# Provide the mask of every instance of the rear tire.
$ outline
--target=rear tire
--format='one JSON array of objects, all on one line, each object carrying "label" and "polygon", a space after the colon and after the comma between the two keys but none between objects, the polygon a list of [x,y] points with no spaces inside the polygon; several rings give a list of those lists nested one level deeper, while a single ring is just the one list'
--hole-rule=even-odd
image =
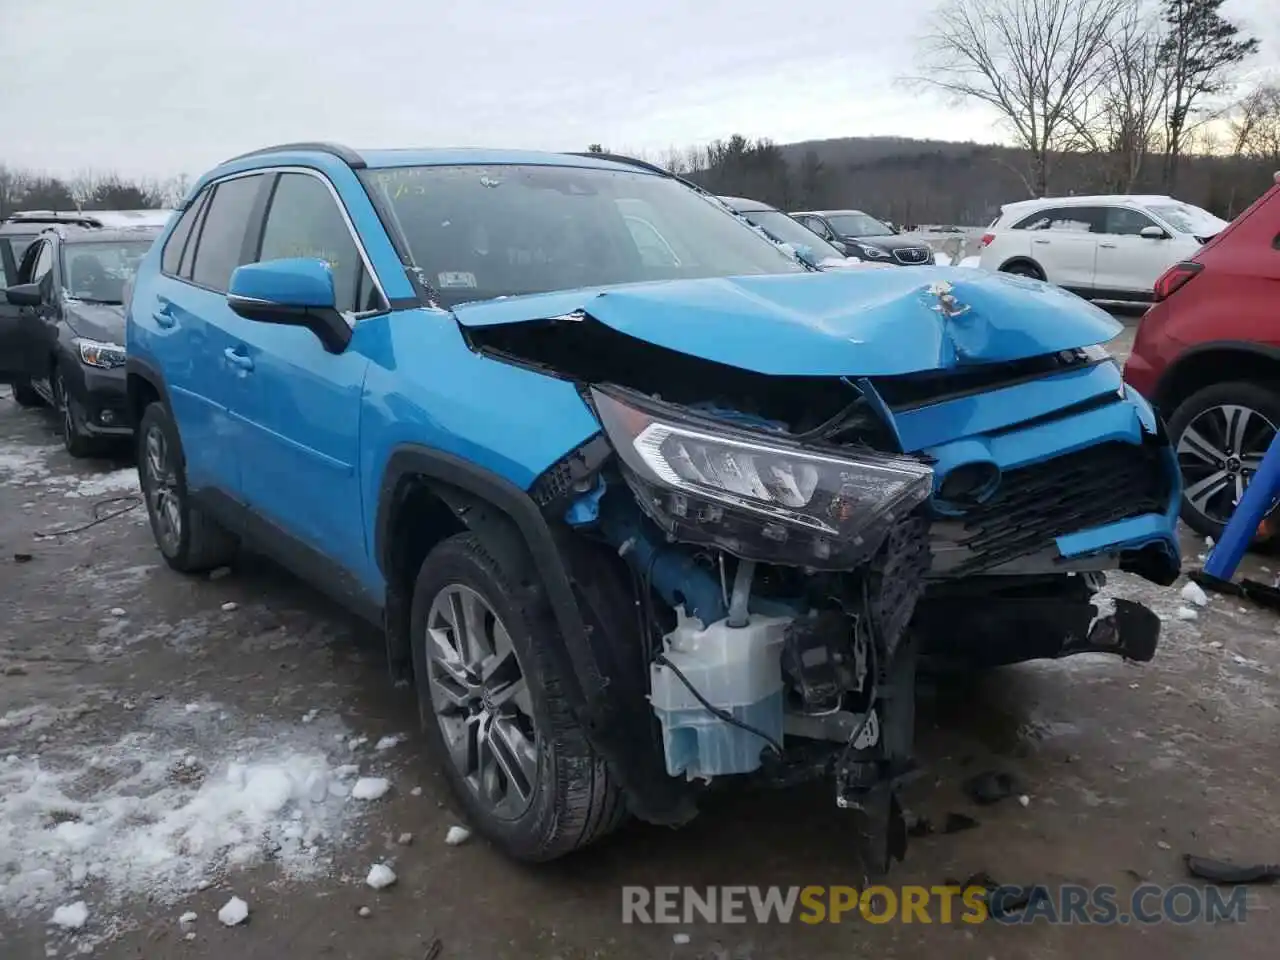
[{"label": "rear tire", "polygon": [[1019,276],[1023,276],[1042,281],[1046,280],[1045,274],[1037,267],[1033,264],[1025,262],[1017,262],[1002,268],[1001,272]]},{"label": "rear tire", "polygon": [[1185,483],[1180,516],[1198,534],[1219,538],[1234,508],[1237,496],[1245,489],[1280,424],[1280,391],[1275,384],[1237,381],[1211,385],[1192,394],[1175,409],[1167,424],[1171,442],[1177,452]]},{"label": "rear tire", "polygon": [[139,479],[156,543],[169,567],[184,573],[201,573],[226,565],[235,557],[239,540],[190,502],[185,473],[185,460],[177,429],[167,408],[162,402],[153,402],[145,409],[136,433]]},{"label": "rear tire", "polygon": [[44,400],[29,381],[21,381],[13,384],[12,393],[14,401],[20,406],[26,408],[37,408],[44,405]]},{"label": "rear tire", "polygon": [[534,862],[551,860],[583,847],[616,828],[625,817],[624,801],[604,762],[590,746],[568,703],[551,649],[558,628],[539,585],[536,570],[514,569],[498,560],[477,535],[463,532],[441,542],[428,554],[418,574],[413,595],[411,630],[416,684],[424,728],[458,799],[475,828],[512,858]]}]

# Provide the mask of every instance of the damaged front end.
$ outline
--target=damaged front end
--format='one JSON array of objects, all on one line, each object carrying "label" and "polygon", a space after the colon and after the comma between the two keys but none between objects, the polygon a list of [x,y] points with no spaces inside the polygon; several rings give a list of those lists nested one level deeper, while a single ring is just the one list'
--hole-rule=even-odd
[{"label": "damaged front end", "polygon": [[[798,328],[792,303],[780,327],[760,290],[751,291],[756,325],[743,324],[737,336],[774,344],[775,353],[756,364],[742,342],[693,355],[690,332],[672,326],[702,311],[720,325],[732,307],[700,287],[677,299],[666,285],[635,293],[603,293],[549,319],[515,323],[507,311],[462,320],[474,347],[488,355],[575,381],[603,431],[541,476],[530,494],[566,532],[564,546],[610,695],[606,722],[625,731],[631,775],[633,810],[655,822],[679,822],[692,794],[719,778],[748,776],[777,784],[830,775],[839,805],[861,811],[866,863],[879,871],[904,852],[906,832],[895,789],[912,771],[915,669],[922,655],[985,665],[1098,651],[1146,661],[1154,654],[1160,621],[1139,604],[1121,600],[1103,617],[1093,600],[1107,569],[1120,567],[1165,584],[1177,576],[1177,466],[1158,420],[1142,400],[1125,391],[1114,363],[1100,349],[1065,344],[1074,334],[1055,326],[1040,337],[984,314],[999,297],[984,289],[968,304],[947,284],[920,285],[917,274],[902,322],[931,341],[893,345],[864,338],[865,367],[820,353],[814,335],[842,327],[829,315]],[[865,330],[882,324],[891,280],[875,280],[861,318]],[[640,320],[657,299],[669,306],[663,325],[646,332]],[[845,351],[859,340],[845,324],[831,349]],[[781,374],[788,345],[798,349],[790,374]]]}]

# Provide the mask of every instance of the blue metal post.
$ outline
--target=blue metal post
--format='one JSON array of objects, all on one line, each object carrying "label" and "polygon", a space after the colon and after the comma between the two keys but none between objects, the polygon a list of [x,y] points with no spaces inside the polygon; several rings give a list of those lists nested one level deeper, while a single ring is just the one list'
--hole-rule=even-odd
[{"label": "blue metal post", "polygon": [[1221,536],[1211,551],[1204,566],[1205,573],[1220,580],[1229,581],[1234,576],[1237,566],[1255,537],[1260,524],[1280,493],[1280,432],[1278,432],[1269,447],[1257,471],[1252,478]]}]

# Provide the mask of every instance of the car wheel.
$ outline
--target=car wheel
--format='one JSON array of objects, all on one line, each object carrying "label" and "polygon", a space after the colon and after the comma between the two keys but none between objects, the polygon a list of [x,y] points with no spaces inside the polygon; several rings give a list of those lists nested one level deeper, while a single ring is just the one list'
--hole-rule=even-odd
[{"label": "car wheel", "polygon": [[36,408],[44,405],[44,400],[29,381],[21,381],[12,385],[12,393],[14,401],[20,406],[26,408]]},{"label": "car wheel", "polygon": [[603,760],[594,753],[569,707],[551,650],[557,625],[531,571],[514,569],[495,558],[478,536],[466,532],[443,541],[425,558],[415,583],[411,619],[416,683],[423,724],[430,742],[443,761],[450,784],[473,825],[511,857],[529,861],[548,861],[582,847],[615,828],[626,815],[622,795],[613,783]]},{"label": "car wheel", "polygon": [[97,445],[94,438],[85,431],[83,413],[77,401],[67,393],[65,380],[61,370],[55,370],[52,385],[53,397],[61,418],[61,429],[64,446],[69,455],[75,458],[89,457],[96,451]]},{"label": "car wheel", "polygon": [[183,573],[204,572],[229,563],[233,558],[239,545],[237,539],[190,502],[185,475],[185,461],[176,427],[164,403],[154,402],[146,408],[137,431],[139,479],[155,541],[169,566]]},{"label": "car wheel", "polygon": [[1280,421],[1280,392],[1270,385],[1242,381],[1217,384],[1200,390],[1180,404],[1169,419],[1168,432],[1177,452],[1184,483],[1181,517],[1197,533],[1217,538],[1221,534],[1274,437]]},{"label": "car wheel", "polygon": [[1002,268],[1002,272],[1014,275],[1027,277],[1039,280],[1046,280],[1045,276],[1041,270],[1032,264],[1023,262],[1018,262]]}]

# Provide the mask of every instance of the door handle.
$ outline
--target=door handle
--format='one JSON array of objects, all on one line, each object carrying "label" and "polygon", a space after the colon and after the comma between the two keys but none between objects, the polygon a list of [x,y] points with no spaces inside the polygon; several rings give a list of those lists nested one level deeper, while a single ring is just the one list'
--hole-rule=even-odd
[{"label": "door handle", "polygon": [[161,329],[169,329],[176,325],[176,318],[169,313],[169,304],[166,300],[160,307],[153,311],[152,318]]},{"label": "door handle", "polygon": [[224,357],[232,364],[238,368],[245,371],[253,371],[254,365],[252,358],[238,352],[236,348],[229,347],[224,350]]},{"label": "door handle", "polygon": [[1100,242],[1099,245],[1102,248],[1114,249],[1117,245],[1112,242]]},{"label": "door handle", "polygon": [[1033,239],[1033,243],[1038,244],[1046,245],[1051,242],[1047,239]]}]

